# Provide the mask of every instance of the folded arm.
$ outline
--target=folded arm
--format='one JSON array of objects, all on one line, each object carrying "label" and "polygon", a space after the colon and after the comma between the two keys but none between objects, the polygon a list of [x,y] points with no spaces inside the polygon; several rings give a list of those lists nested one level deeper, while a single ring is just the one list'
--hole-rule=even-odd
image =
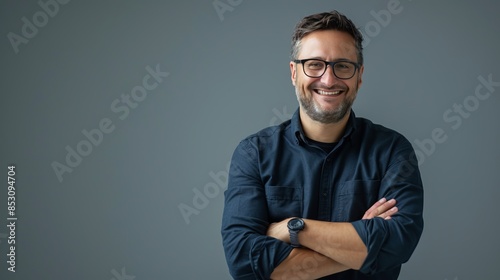
[{"label": "folded arm", "polygon": [[269,216],[265,191],[256,162],[256,149],[248,141],[242,141],[233,155],[229,173],[228,187],[225,193],[225,204],[223,214],[221,231],[226,259],[230,273],[235,279],[269,279],[272,272],[291,252],[292,248],[289,244],[266,235],[269,224]]},{"label": "folded arm", "polygon": [[[367,249],[363,242],[352,225],[349,223],[341,223],[317,221],[308,219],[304,219],[306,226],[299,234],[299,242],[304,248],[294,249],[290,254],[274,271],[272,275],[272,279],[286,279],[292,276],[298,276],[302,279],[315,279],[340,272],[349,269],[359,269],[367,256]],[[386,220],[390,220],[392,215],[396,214],[398,209],[395,206],[396,200],[387,201],[383,199],[376,203],[368,210],[364,214],[363,219],[381,218]],[[268,235],[285,242],[289,243],[289,232],[287,228],[288,219],[271,225],[268,230]]]},{"label": "folded arm", "polygon": [[317,279],[329,275],[348,270],[349,268],[319,253],[307,248],[295,248],[290,253],[287,258],[276,267],[271,275],[271,279],[300,279],[302,280],[307,279]]},{"label": "folded arm", "polygon": [[[298,235],[299,241],[302,245],[331,259],[349,268],[356,269],[365,274],[374,274],[396,268],[409,259],[419,241],[423,228],[423,190],[419,172],[410,146],[399,151],[397,158],[402,159],[390,165],[380,183],[379,196],[392,199],[382,203],[396,203],[393,198],[397,198],[398,208],[380,208],[362,219],[357,221],[343,223],[305,220],[306,227]],[[271,226],[269,235],[285,242],[290,242],[285,220]],[[376,211],[396,211],[389,214],[390,218],[378,215]],[[273,231],[274,226],[277,230]]]}]

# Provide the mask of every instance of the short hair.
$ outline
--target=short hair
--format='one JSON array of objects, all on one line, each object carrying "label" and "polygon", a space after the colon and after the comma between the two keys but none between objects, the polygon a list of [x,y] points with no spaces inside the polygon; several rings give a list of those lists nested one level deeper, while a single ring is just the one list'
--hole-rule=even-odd
[{"label": "short hair", "polygon": [[315,31],[326,30],[336,30],[345,32],[349,34],[354,38],[357,51],[358,62],[361,66],[363,63],[362,45],[363,37],[361,33],[351,20],[344,15],[334,9],[334,11],[315,14],[307,16],[298,22],[293,33],[291,55],[292,60],[296,59],[301,47],[301,40],[307,35]]}]

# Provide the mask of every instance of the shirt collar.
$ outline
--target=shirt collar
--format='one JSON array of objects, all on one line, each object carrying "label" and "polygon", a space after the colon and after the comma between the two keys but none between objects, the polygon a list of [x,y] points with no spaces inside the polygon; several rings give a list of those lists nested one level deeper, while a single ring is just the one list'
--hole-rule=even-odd
[{"label": "shirt collar", "polygon": [[[293,132],[293,136],[295,143],[301,145],[307,143],[307,139],[303,130],[300,120],[300,108],[295,111],[295,112],[291,119],[291,132]],[[350,116],[346,125],[346,129],[339,143],[341,143],[346,139],[352,136],[352,134],[356,129],[356,123],[355,121],[356,117],[354,112],[351,108]]]}]

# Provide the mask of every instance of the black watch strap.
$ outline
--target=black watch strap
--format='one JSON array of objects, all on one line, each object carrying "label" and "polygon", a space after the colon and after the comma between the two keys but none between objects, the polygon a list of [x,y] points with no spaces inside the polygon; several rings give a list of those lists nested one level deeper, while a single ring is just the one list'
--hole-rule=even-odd
[{"label": "black watch strap", "polygon": [[299,231],[295,230],[290,230],[290,242],[292,247],[297,248],[301,247],[301,246],[298,239],[298,235]]},{"label": "black watch strap", "polygon": [[296,248],[301,246],[298,239],[298,233],[302,230],[304,229],[305,224],[302,218],[293,218],[288,221],[288,222],[287,226],[289,231],[290,239],[291,246]]}]

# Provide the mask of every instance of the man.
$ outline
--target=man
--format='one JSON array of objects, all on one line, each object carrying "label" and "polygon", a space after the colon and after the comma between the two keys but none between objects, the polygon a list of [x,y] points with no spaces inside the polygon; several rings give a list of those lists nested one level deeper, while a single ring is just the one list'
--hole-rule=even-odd
[{"label": "man", "polygon": [[230,273],[236,279],[334,279],[397,279],[402,265],[413,253],[423,230],[423,189],[416,158],[411,144],[399,133],[356,116],[351,108],[362,82],[363,67],[362,36],[350,19],[334,11],[308,16],[298,23],[292,41],[291,79],[296,91],[299,107],[292,118],[278,126],[267,128],[241,141],[234,153],[231,164],[222,223],[223,244]]}]

